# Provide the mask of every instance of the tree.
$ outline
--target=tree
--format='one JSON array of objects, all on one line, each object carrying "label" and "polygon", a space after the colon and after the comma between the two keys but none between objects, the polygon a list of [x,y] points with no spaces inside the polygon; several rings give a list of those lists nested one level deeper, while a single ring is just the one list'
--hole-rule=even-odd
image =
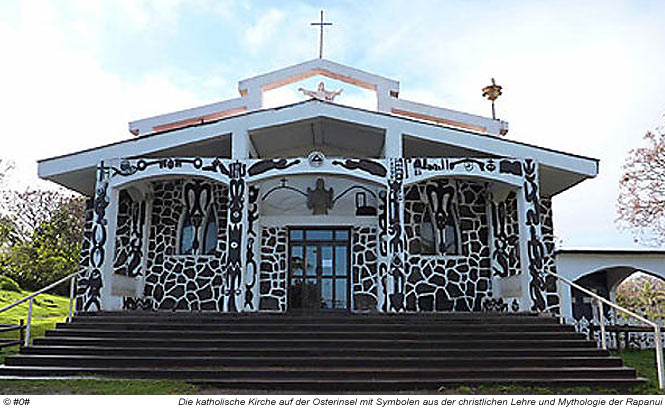
[{"label": "tree", "polygon": [[618,304],[635,312],[641,313],[652,319],[658,319],[665,318],[665,281],[641,274],[630,278],[622,283],[617,287],[616,294]]},{"label": "tree", "polygon": [[17,233],[15,228],[14,221],[9,217],[4,215],[0,215],[0,250],[4,247],[12,245],[19,241],[19,237]]},{"label": "tree", "polygon": [[623,173],[620,180],[620,184],[617,210],[618,214],[617,220],[621,227],[627,228],[633,231],[636,241],[640,238],[647,242],[658,244],[665,242],[665,121],[664,124],[651,131],[647,132],[644,138],[647,145],[631,150],[623,166]]},{"label": "tree", "polygon": [[[0,250],[7,245],[15,243],[18,238],[13,221],[9,216],[0,214]],[[14,166],[13,162],[0,158],[0,189],[2,189],[7,178]],[[4,197],[3,191],[0,191],[0,198]],[[4,202],[0,202],[1,206]]]},{"label": "tree", "polygon": [[4,159],[0,159],[0,185],[1,187],[8,175],[14,167],[14,163],[11,161]]},{"label": "tree", "polygon": [[[78,267],[83,230],[85,205],[84,198],[55,191],[30,190],[22,193],[13,192],[9,197],[13,199],[6,207],[11,210],[9,217],[11,223],[9,236],[14,235],[0,251],[0,273],[14,279],[25,289],[36,290],[74,272]],[[2,221],[0,218],[0,234],[2,234]],[[66,291],[66,285],[59,290]]]},{"label": "tree", "polygon": [[12,218],[15,231],[21,240],[27,241],[35,231],[43,223],[51,220],[60,212],[76,205],[76,196],[61,191],[32,189],[28,189],[22,192],[14,190],[6,191],[2,194],[5,211]]}]

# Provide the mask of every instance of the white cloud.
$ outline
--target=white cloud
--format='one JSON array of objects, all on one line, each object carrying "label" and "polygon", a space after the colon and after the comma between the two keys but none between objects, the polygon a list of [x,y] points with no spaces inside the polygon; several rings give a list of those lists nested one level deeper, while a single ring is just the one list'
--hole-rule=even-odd
[{"label": "white cloud", "polygon": [[265,45],[267,41],[272,40],[272,41],[276,40],[275,35],[280,24],[285,20],[286,16],[284,12],[274,9],[270,9],[257,20],[256,23],[248,27],[246,31],[246,39],[248,42],[250,47],[260,47]]},{"label": "white cloud", "polygon": [[129,120],[187,107],[201,103],[194,92],[181,89],[173,85],[168,76],[153,74],[138,82],[130,82],[113,73],[106,72],[92,52],[69,46],[63,24],[48,2],[37,6],[27,3],[21,13],[21,20],[15,26],[0,22],[0,37],[13,40],[2,44],[0,51],[5,58],[0,68],[0,88],[2,95],[0,110],[3,114],[3,132],[4,136],[2,156],[16,160],[17,169],[14,174],[14,185],[37,184],[36,160],[92,147],[128,138],[127,124]]}]

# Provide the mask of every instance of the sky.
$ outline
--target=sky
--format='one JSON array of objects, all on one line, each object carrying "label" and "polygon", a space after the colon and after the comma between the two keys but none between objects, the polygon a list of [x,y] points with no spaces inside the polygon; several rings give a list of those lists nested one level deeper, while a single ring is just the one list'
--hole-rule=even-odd
[{"label": "sky", "polygon": [[[48,185],[38,182],[36,160],[130,138],[128,121],[236,97],[239,80],[318,57],[318,31],[308,23],[318,20],[321,8],[333,25],[325,31],[325,58],[400,81],[402,98],[491,117],[491,108],[479,91],[494,78],[505,90],[497,103],[497,115],[510,123],[509,139],[600,159],[600,175],[554,197],[555,232],[563,248],[635,248],[644,246],[616,226],[616,201],[621,167],[629,150],[641,145],[644,133],[662,123],[665,103],[665,1],[356,1],[251,1],[175,0],[141,1],[118,0],[0,1],[0,116],[3,126],[0,158],[15,160],[16,167],[8,183],[18,189]],[[317,78],[269,93],[267,105],[278,105],[302,99],[295,88],[313,85]],[[346,88],[339,103],[365,107],[371,103],[371,94]],[[327,88],[339,87],[335,82],[327,81]]]}]

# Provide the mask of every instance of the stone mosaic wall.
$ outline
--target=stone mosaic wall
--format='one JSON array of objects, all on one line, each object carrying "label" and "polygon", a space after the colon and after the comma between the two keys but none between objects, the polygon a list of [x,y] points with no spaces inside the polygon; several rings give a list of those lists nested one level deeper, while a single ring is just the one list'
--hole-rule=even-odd
[{"label": "stone mosaic wall", "polygon": [[259,280],[259,310],[266,311],[277,311],[282,312],[286,311],[287,305],[286,289],[288,273],[287,260],[287,229],[284,227],[263,227],[261,231],[261,245],[260,252],[261,258]]},{"label": "stone mosaic wall", "polygon": [[[482,184],[462,181],[446,180],[443,184],[430,181],[409,188],[404,203],[405,211],[404,215],[407,250],[406,270],[407,274],[406,289],[406,311],[413,312],[482,311],[482,299],[491,294],[488,237],[488,222],[486,214],[485,186]],[[455,187],[455,196],[452,201],[457,217],[461,240],[460,254],[447,256],[426,256],[414,254],[418,247],[415,243],[419,234],[417,227],[422,219],[429,203],[425,194],[428,184],[437,188],[451,185]],[[420,197],[418,201],[414,188]]]},{"label": "stone mosaic wall", "polygon": [[491,203],[490,209],[491,213],[493,246],[492,247],[492,275],[500,277],[508,277],[520,274],[519,224],[517,204],[517,198],[515,193],[511,192],[504,201],[496,203]]},{"label": "stone mosaic wall", "polygon": [[224,277],[226,266],[226,252],[227,188],[220,184],[210,182],[213,192],[213,202],[218,218],[218,236],[217,247],[213,255],[178,255],[178,233],[180,218],[185,206],[183,199],[184,179],[176,179],[153,183],[154,198],[152,207],[148,248],[148,267],[145,279],[144,297],[151,302],[153,309],[176,310],[188,310],[197,311],[201,310],[224,311]]},{"label": "stone mosaic wall", "polygon": [[[84,221],[83,236],[81,245],[80,262],[79,267],[82,269],[90,267],[90,258],[92,242],[92,238],[93,218],[94,214],[93,207],[94,199],[87,199],[85,205],[86,205],[84,217]],[[83,308],[83,296],[85,293],[86,289],[82,287],[81,283],[77,281],[76,311],[81,311]],[[83,275],[79,275],[81,278]]]},{"label": "stone mosaic wall", "polygon": [[114,273],[131,277],[135,277],[140,275],[143,255],[143,239],[145,216],[145,201],[133,201],[126,190],[121,190],[119,194],[119,198],[115,236],[115,244]]},{"label": "stone mosaic wall", "polygon": [[352,288],[353,310],[359,312],[373,312],[377,310],[378,300],[378,247],[377,228],[373,227],[353,227],[352,232]]},{"label": "stone mosaic wall", "polygon": [[[540,210],[542,230],[542,238],[545,248],[545,252],[543,258],[543,270],[545,275],[556,272],[555,242],[553,226],[553,217],[552,202],[551,198],[546,198],[542,197],[540,201]],[[558,282],[554,276],[546,276],[545,281],[545,289],[547,306],[546,311],[559,314],[560,310],[560,300],[558,290]]]}]

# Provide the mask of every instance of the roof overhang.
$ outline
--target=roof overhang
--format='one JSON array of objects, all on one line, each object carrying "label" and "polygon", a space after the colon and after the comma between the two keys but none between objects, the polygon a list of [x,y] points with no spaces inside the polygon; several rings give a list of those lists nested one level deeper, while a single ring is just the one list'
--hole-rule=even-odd
[{"label": "roof overhang", "polygon": [[232,133],[246,130],[250,133],[264,129],[322,117],[366,127],[393,131],[423,141],[444,146],[456,147],[483,156],[531,158],[540,163],[541,190],[544,195],[551,196],[569,188],[585,179],[595,177],[598,172],[598,160],[508,140],[504,138],[384,113],[354,108],[317,100],[310,100],[276,108],[258,110],[201,124],[194,124],[74,153],[39,161],[39,176],[89,196],[94,190],[94,175],[96,166],[101,160],[119,158],[131,158],[154,155],[159,152],[174,150],[194,156],[213,156],[206,150],[194,148],[188,151],[186,147],[195,147],[199,144],[226,138]]}]

